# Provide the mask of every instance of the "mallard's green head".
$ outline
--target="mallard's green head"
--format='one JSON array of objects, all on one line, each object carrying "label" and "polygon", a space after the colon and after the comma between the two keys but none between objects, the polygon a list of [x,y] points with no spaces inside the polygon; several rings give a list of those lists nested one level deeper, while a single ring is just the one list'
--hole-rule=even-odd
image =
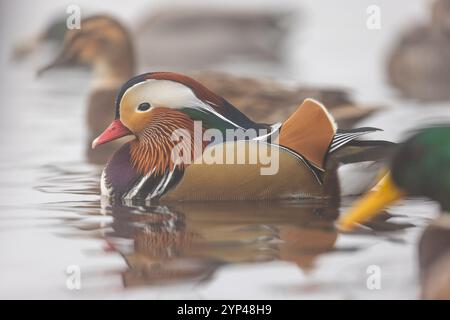
[{"label": "mallard's green head", "polygon": [[437,127],[425,129],[420,132],[401,144],[393,160],[391,167],[391,172],[393,181],[398,187],[409,195],[414,196],[425,196],[439,202],[444,210],[450,210],[450,126]]},{"label": "mallard's green head", "polygon": [[350,209],[349,213],[344,215],[339,222],[340,227],[345,230],[352,229],[358,223],[365,221],[379,213],[383,208],[393,202],[406,196],[425,196],[438,202],[444,211],[450,211],[450,126],[440,126],[422,130],[407,140],[400,144],[391,164],[391,171],[378,185],[377,191],[368,193]]}]

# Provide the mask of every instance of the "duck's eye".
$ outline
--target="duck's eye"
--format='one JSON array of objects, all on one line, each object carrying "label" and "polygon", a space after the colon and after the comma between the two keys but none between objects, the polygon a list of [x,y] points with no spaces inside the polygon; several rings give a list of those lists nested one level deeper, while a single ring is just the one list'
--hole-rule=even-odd
[{"label": "duck's eye", "polygon": [[150,103],[146,102],[142,102],[144,103],[139,104],[138,109],[137,107],[138,110],[144,112],[142,111],[146,111],[150,109],[151,107]]}]

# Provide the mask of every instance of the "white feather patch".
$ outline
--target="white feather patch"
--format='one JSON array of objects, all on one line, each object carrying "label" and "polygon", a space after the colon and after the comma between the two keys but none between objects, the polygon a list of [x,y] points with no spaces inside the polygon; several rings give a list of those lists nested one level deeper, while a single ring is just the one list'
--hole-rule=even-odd
[{"label": "white feather patch", "polygon": [[100,181],[100,185],[101,195],[104,196],[108,197],[112,196],[112,189],[108,187],[108,184],[106,180],[106,170],[104,169],[103,168]]},{"label": "white feather patch", "polygon": [[122,98],[122,100],[126,100],[137,107],[144,102],[150,103],[152,107],[163,107],[175,109],[188,108],[192,108],[210,112],[225,121],[231,124],[237,128],[242,128],[240,126],[225,117],[219,113],[209,104],[199,99],[189,87],[177,82],[169,80],[163,80],[149,79],[134,85],[127,89]]}]

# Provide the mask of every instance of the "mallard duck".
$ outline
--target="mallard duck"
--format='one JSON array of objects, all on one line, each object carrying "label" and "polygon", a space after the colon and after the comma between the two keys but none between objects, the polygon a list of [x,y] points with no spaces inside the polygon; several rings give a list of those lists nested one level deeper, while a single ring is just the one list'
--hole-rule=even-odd
[{"label": "mallard duck", "polygon": [[[53,62],[41,69],[40,73],[56,67],[78,64],[89,64],[93,69],[93,76],[87,108],[87,122],[90,138],[97,136],[112,119],[110,109],[114,102],[116,94],[121,85],[134,75],[136,64],[132,39],[126,28],[116,20],[108,16],[100,15],[84,19],[82,23],[82,29],[68,31],[65,37],[63,49]],[[241,110],[257,121],[266,122],[275,122],[286,117],[294,111],[298,102],[308,97],[312,97],[325,102],[340,126],[350,127],[357,121],[375,112],[377,108],[365,107],[358,107],[352,103],[346,93],[338,90],[322,89],[303,87],[292,87],[269,80],[234,76],[220,72],[197,72],[191,74],[195,79],[203,83],[207,83],[212,90],[227,99]],[[101,153],[88,151],[88,155],[91,161],[102,163],[110,154],[114,148],[109,148]]]},{"label": "mallard duck", "polygon": [[450,60],[450,1],[446,0],[439,0],[434,2],[433,7],[432,24],[418,25],[407,31],[401,37],[393,49],[388,58],[388,63],[387,70],[390,83],[400,91],[404,96],[426,101],[441,101],[450,99]]},{"label": "mallard duck", "polygon": [[339,226],[344,230],[350,230],[358,223],[366,220],[380,212],[382,208],[406,196],[424,196],[436,201],[440,204],[443,215],[425,230],[419,244],[419,264],[421,268],[421,276],[423,280],[423,297],[434,299],[450,299],[450,220],[448,214],[450,210],[450,126],[440,126],[442,127],[428,128],[423,130],[401,144],[392,161],[390,172],[382,181],[377,191],[372,192],[356,203],[350,211],[340,219]]},{"label": "mallard duck", "polygon": [[[136,76],[123,85],[117,96],[115,118],[111,124],[92,144],[93,148],[128,135],[135,136],[134,140],[125,144],[113,155],[103,172],[101,180],[102,194],[109,197],[128,200],[139,199],[176,201],[187,200],[250,200],[306,198],[327,198],[337,196],[338,185],[335,168],[337,156],[341,155],[349,162],[367,161],[382,157],[385,149],[392,144],[382,141],[355,141],[359,136],[379,130],[374,128],[362,128],[344,131],[338,130],[331,114],[317,101],[308,98],[284,123],[271,125],[255,122],[223,98],[188,76],[169,72],[154,72]],[[227,136],[242,131],[245,137]],[[234,155],[239,155],[239,160],[234,160]]]}]

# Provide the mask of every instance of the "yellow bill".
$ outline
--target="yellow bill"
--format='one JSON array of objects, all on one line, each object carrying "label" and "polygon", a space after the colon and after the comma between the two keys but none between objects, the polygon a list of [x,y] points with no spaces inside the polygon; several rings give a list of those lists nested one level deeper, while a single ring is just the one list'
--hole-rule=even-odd
[{"label": "yellow bill", "polygon": [[375,190],[368,193],[355,203],[350,210],[341,217],[338,222],[338,228],[344,231],[350,231],[358,224],[369,220],[381,212],[381,210],[390,204],[400,199],[404,196],[404,192],[395,185],[390,174],[388,172],[383,179],[379,182],[375,188]]}]

